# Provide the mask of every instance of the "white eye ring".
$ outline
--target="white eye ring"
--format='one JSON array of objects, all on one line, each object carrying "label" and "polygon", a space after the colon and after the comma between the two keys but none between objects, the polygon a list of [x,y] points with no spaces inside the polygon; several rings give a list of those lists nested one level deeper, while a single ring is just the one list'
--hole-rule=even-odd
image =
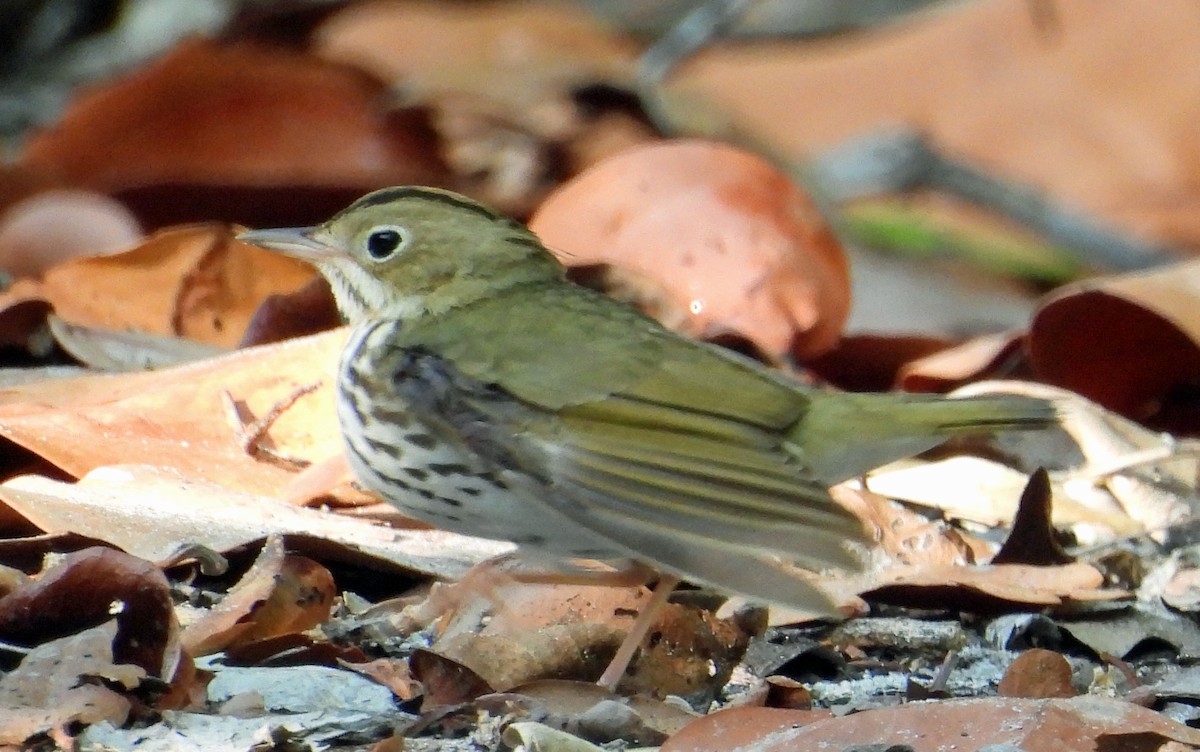
[{"label": "white eye ring", "polygon": [[365,251],[368,258],[376,262],[384,262],[396,256],[408,246],[411,240],[411,235],[406,228],[395,225],[381,225],[372,228],[366,238],[365,243]]}]

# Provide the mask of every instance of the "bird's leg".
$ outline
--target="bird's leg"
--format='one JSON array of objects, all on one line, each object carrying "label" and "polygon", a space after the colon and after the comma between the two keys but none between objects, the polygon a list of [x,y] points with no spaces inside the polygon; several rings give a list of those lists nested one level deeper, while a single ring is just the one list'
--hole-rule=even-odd
[{"label": "bird's leg", "polygon": [[671,593],[680,582],[679,578],[668,574],[662,574],[650,595],[611,661],[596,683],[612,692],[627,670],[636,652],[641,646],[650,630],[656,622]]},{"label": "bird's leg", "polygon": [[[508,554],[492,560],[495,565],[491,571],[494,576],[499,573],[513,581],[558,584],[606,585],[614,587],[627,587],[644,584],[654,570],[634,561],[606,562],[610,568],[599,569],[584,560],[557,561],[545,569],[529,568],[529,560]],[[681,580],[673,575],[659,574],[659,579],[609,664],[596,683],[612,692],[627,670],[634,656],[657,621],[670,596]]]}]

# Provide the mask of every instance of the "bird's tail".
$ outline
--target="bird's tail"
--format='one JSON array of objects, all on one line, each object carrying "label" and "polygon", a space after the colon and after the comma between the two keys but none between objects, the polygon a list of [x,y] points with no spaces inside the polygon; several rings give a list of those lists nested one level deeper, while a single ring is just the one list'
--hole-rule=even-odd
[{"label": "bird's tail", "polygon": [[962,398],[948,398],[935,395],[830,393],[814,395],[811,408],[789,434],[789,449],[824,483],[830,485],[861,474],[887,463],[925,451],[953,435],[1044,428],[1056,422],[1056,409],[1050,401],[1018,396],[986,396]]}]

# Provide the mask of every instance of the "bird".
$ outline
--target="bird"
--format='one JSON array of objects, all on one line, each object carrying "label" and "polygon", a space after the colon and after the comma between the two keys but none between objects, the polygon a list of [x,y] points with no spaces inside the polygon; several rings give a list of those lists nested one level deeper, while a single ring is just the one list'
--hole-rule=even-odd
[{"label": "bird", "polygon": [[435,187],[401,186],[373,191],[317,226],[244,231],[239,240],[309,262],[327,279],[342,317],[352,326],[336,376],[336,410],[347,456],[358,481],[409,516],[458,533],[513,542],[533,555],[630,563],[658,571],[671,586],[680,579],[771,604],[829,613],[830,600],[788,564],[811,570],[862,567],[854,549],[870,543],[864,524],[830,497],[829,486],[928,449],[954,434],[1045,427],[1056,419],[1052,404],[1028,397],[993,396],[956,399],[933,395],[840,392],[808,385],[737,353],[672,332],[637,309],[569,281],[560,262],[527,226],[463,195]]}]

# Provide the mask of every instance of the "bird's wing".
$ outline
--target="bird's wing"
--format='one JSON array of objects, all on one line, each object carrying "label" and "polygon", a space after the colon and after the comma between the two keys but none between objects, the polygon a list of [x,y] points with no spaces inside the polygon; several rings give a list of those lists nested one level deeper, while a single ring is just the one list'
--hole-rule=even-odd
[{"label": "bird's wing", "polygon": [[[803,414],[807,401],[803,394],[755,367],[670,335],[616,304],[603,315],[574,316],[569,344],[561,340],[554,324],[564,307],[539,306],[528,310],[499,307],[486,316],[457,322],[458,336],[402,332],[398,342],[429,359],[431,372],[450,374],[456,385],[432,407],[446,431],[457,433],[473,453],[491,453],[498,468],[536,478],[550,505],[596,533],[622,544],[642,559],[693,578],[749,594],[745,585],[715,578],[711,570],[720,560],[778,554],[814,567],[853,564],[841,541],[863,537],[859,522],[836,504],[820,484],[805,478],[804,469],[783,447],[783,432]],[[410,380],[406,400],[420,410],[422,384]],[[516,321],[533,326],[527,337],[511,338]],[[692,556],[710,557],[711,567],[699,570]],[[493,325],[502,310],[508,310],[507,327]]]},{"label": "bird's wing", "polygon": [[594,536],[609,541],[614,555],[625,555],[684,578],[767,601],[802,608],[828,610],[830,604],[805,578],[774,557],[815,569],[831,566],[858,567],[842,543],[862,538],[861,524],[833,502],[824,488],[804,479],[767,433],[723,420],[674,410],[664,416],[618,396],[552,413],[528,404],[493,384],[485,384],[460,373],[447,361],[428,353],[406,351],[398,395],[429,430],[475,459],[476,471],[491,473],[515,490],[571,519]]},{"label": "bird's wing", "polygon": [[599,401],[612,395],[625,395],[704,414],[712,414],[783,432],[806,411],[810,400],[802,388],[752,361],[720,349],[680,337],[630,307],[576,285],[560,283],[521,290],[405,324],[397,335],[397,345],[432,352],[452,363],[462,373],[483,382],[493,382],[528,403],[550,410]]},{"label": "bird's wing", "polygon": [[813,568],[851,564],[841,543],[862,538],[861,524],[833,501],[825,487],[804,476],[802,468],[780,447],[776,435],[738,422],[617,396],[596,403],[565,409],[548,428],[527,435],[527,441],[542,450],[542,459],[564,498],[584,500],[576,516],[604,535],[624,528],[615,521],[631,520],[663,540],[678,538],[707,541],[710,548],[739,551],[751,550],[779,554]]}]

